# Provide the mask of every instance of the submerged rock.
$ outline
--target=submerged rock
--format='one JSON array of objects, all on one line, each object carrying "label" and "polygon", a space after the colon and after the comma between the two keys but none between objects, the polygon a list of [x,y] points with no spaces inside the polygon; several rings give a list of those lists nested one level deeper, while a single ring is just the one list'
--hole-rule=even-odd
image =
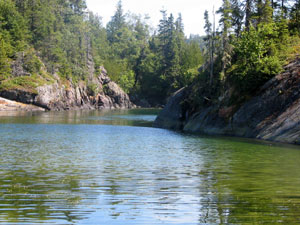
[{"label": "submerged rock", "polygon": [[220,108],[216,105],[203,108],[188,118],[181,115],[184,111],[182,107],[182,101],[185,97],[180,98],[175,94],[170,100],[163,111],[158,116],[155,123],[155,127],[165,127],[175,129],[180,129],[189,132],[195,132],[209,134],[231,135],[235,136],[255,138],[266,140],[290,143],[300,144],[300,59],[298,58],[284,68],[284,72],[276,76],[270,80],[259,90],[258,94],[242,104],[240,107],[232,106],[225,108]]}]

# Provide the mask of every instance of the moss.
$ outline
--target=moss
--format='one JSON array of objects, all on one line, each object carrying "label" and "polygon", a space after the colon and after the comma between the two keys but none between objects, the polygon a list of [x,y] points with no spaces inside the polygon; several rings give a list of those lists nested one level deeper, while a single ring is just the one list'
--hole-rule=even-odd
[{"label": "moss", "polygon": [[45,79],[45,80],[47,84],[51,84],[55,82],[55,80],[52,75],[44,71],[42,71],[38,74],[44,79]]},{"label": "moss", "polygon": [[25,90],[32,93],[37,93],[36,87],[44,85],[47,84],[49,84],[49,81],[47,81],[40,76],[36,74],[35,74],[31,76],[22,76],[9,79],[2,81],[0,85],[0,91],[17,89],[24,90]]},{"label": "moss", "polygon": [[92,84],[87,85],[87,90],[89,95],[92,96],[96,96],[98,94],[99,90],[98,89],[98,85],[94,83],[90,83]]}]

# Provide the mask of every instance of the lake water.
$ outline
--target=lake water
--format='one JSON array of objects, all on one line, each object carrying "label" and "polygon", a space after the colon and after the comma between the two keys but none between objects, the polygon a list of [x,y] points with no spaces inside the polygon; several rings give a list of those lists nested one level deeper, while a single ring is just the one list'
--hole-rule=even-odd
[{"label": "lake water", "polygon": [[91,111],[31,113],[0,113],[0,224],[93,224],[98,225],[109,224],[224,224],[228,223],[235,224],[277,223],[290,224],[300,223],[300,147],[290,145],[281,145],[244,139],[190,135],[151,127],[158,110],[130,110],[128,111]]}]

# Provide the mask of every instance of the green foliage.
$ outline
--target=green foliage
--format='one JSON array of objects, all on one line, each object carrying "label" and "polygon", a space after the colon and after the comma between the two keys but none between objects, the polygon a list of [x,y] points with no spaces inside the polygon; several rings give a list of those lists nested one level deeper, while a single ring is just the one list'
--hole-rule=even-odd
[{"label": "green foliage", "polygon": [[120,86],[126,93],[130,93],[135,83],[135,75],[134,71],[133,71],[128,68],[129,66],[126,60],[114,60],[113,59],[105,61],[104,66],[106,68],[111,79],[120,85]]},{"label": "green foliage", "polygon": [[132,89],[134,85],[135,81],[135,76],[134,71],[130,70],[127,70],[123,72],[119,77],[118,81],[117,81],[118,83],[121,87],[126,93],[130,93],[130,92]]},{"label": "green foliage", "polygon": [[107,28],[107,36],[110,43],[118,42],[120,40],[118,40],[122,35],[124,27],[127,25],[125,21],[125,17],[123,11],[122,4],[121,0],[120,0],[117,5],[116,11],[110,22],[108,23]]},{"label": "green foliage", "polygon": [[0,35],[0,81],[6,79],[10,76],[11,71],[10,64],[10,59],[8,56],[11,51],[12,47],[4,41],[5,40],[1,38],[1,33]]},{"label": "green foliage", "polygon": [[47,84],[48,82],[38,75],[33,75],[31,76],[25,76],[17,77],[5,80],[1,82],[0,87],[0,91],[7,90],[11,90],[15,89],[24,90],[28,91],[32,93],[37,93],[36,87],[41,86]]},{"label": "green foliage", "polygon": [[24,58],[23,67],[24,69],[30,73],[39,73],[43,64],[42,63],[38,57],[36,55],[34,50],[33,49],[29,49],[25,54]]},{"label": "green foliage", "polygon": [[201,66],[204,61],[202,53],[198,42],[191,40],[193,41],[186,42],[184,43],[181,51],[180,66],[180,75],[178,79],[181,87],[190,85],[197,77],[199,74],[198,70]]},{"label": "green foliage", "polygon": [[[22,68],[32,76],[47,74],[41,67],[45,66],[46,71],[50,74],[58,74],[62,80],[69,81],[76,83],[82,80],[88,83],[94,75],[90,71],[96,71],[100,66],[104,65],[111,79],[119,84],[127,93],[139,95],[144,98],[150,98],[155,102],[163,102],[175,90],[191,83],[197,75],[197,70],[202,62],[202,54],[198,43],[185,40],[183,21],[180,13],[176,20],[172,14],[168,16],[166,12],[161,21],[158,35],[150,36],[150,28],[146,18],[132,14],[124,14],[121,0],[117,3],[116,11],[106,28],[102,27],[101,17],[90,12],[85,15],[86,5],[85,0],[0,0],[0,42],[1,46],[0,53],[0,79],[5,87],[21,87],[24,81],[24,86],[34,89],[34,85],[30,85],[31,78],[26,77],[20,78],[12,77],[11,63],[22,54]],[[89,90],[93,95],[98,91],[90,85]]]},{"label": "green foliage", "polygon": [[98,87],[95,83],[91,83],[87,85],[87,90],[88,94],[92,96],[96,96],[97,95],[99,91]]},{"label": "green foliage", "polygon": [[[300,46],[300,38],[295,29],[298,24],[294,18],[298,18],[297,9],[299,1],[294,1],[294,6],[292,6],[289,15],[288,6],[285,1],[280,1],[281,7],[278,6],[278,1],[262,0],[253,1],[249,0],[240,1],[234,0],[224,0],[223,5],[218,12],[221,14],[221,18],[220,23],[222,27],[221,31],[214,34],[211,28],[211,24],[208,17],[208,12],[205,13],[205,27],[206,35],[204,38],[206,45],[205,59],[207,63],[202,67],[203,71],[198,75],[198,79],[192,85],[192,97],[189,101],[197,105],[201,105],[215,102],[219,102],[220,96],[226,96],[230,93],[240,97],[251,96],[267,81],[282,71],[284,65],[299,52]],[[203,101],[203,98],[199,97],[199,93],[209,97],[210,101]],[[241,23],[244,19],[245,26]],[[244,11],[242,6],[245,6]],[[213,77],[214,82],[211,81]]]},{"label": "green foliage", "polygon": [[273,23],[261,26],[260,26],[258,30],[251,28],[249,32],[242,33],[241,38],[236,40],[235,47],[235,60],[233,66],[229,69],[229,73],[233,79],[237,84],[236,86],[243,92],[250,93],[254,91],[269,79],[281,71],[282,63],[279,59],[277,49],[278,43],[275,42],[278,37],[278,33],[276,30],[276,25]]},{"label": "green foliage", "polygon": [[0,81],[9,78],[11,75],[11,69],[10,65],[13,58],[17,51],[20,51],[24,49],[27,31],[25,25],[25,23],[23,19],[17,11],[14,3],[10,0],[0,0]]},{"label": "green foliage", "polygon": [[[121,0],[118,2],[115,13],[105,29],[102,24],[101,17],[90,12],[86,13],[86,0],[0,0],[0,79],[2,88],[19,88],[23,86],[34,91],[36,86],[47,80],[51,81],[49,74],[58,74],[66,83],[84,81],[89,84],[88,90],[94,96],[99,90],[90,83],[94,75],[92,71],[97,71],[100,66],[104,65],[111,79],[116,82],[128,93],[146,99],[155,104],[159,103],[163,104],[169,95],[181,87],[193,84],[193,89],[201,88],[201,93],[216,99],[218,94],[224,92],[232,85],[238,88],[241,93],[251,94],[261,85],[280,71],[283,64],[300,50],[299,34],[300,30],[300,5],[299,0],[289,2],[264,0],[224,0],[222,6],[219,11],[221,28],[220,32],[215,32],[215,25],[209,21],[208,11],[205,15],[205,37],[191,36],[188,40],[184,34],[183,20],[180,13],[177,18],[163,10],[162,16],[156,33],[151,36],[151,31],[146,18],[132,14],[124,14]],[[11,66],[16,59],[23,53],[23,69],[32,76],[22,77],[13,77]],[[199,74],[200,66],[204,71]],[[38,79],[35,83],[33,78]],[[41,67],[46,67],[46,71]]]},{"label": "green foliage", "polygon": [[290,25],[289,23],[290,27],[290,31],[291,30],[295,33],[296,33],[300,34],[300,2],[299,0],[295,0],[295,3],[291,9],[290,18],[291,16]]},{"label": "green foliage", "polygon": [[18,51],[22,51],[25,47],[25,42],[28,37],[28,32],[24,19],[19,13],[12,0],[0,0],[0,28],[2,39],[4,39],[7,44],[8,45],[12,46],[13,53]]},{"label": "green foliage", "polygon": [[158,33],[151,38],[147,45],[144,44],[141,49],[137,58],[135,59],[136,63],[133,68],[135,73],[135,84],[133,90],[143,98],[145,98],[152,102],[163,104],[168,96],[176,90],[191,83],[197,75],[199,67],[203,61],[202,54],[199,43],[193,40],[186,40],[184,36],[182,19],[180,14],[176,20],[175,20],[172,14],[167,15],[166,11],[162,11],[162,18],[160,21]]}]

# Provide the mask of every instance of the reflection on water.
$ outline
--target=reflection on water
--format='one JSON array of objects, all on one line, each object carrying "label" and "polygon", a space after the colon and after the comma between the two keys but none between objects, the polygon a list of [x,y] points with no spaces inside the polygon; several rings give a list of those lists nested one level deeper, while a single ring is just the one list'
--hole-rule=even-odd
[{"label": "reflection on water", "polygon": [[158,109],[135,109],[131,110],[106,110],[96,111],[98,110],[88,111],[81,110],[75,111],[67,111],[57,112],[53,111],[49,112],[12,112],[0,111],[0,123],[10,123],[49,124],[95,124],[118,125],[140,126],[147,127],[152,126],[152,122],[155,120],[156,116],[159,111]]},{"label": "reflection on water", "polygon": [[[300,152],[298,147],[272,145],[265,143],[244,141],[239,139],[201,137],[176,133],[171,131],[140,126],[145,122],[148,126],[154,111],[134,111],[126,112],[71,112],[47,113],[18,116],[1,116],[0,127],[0,224],[201,224],[205,223],[214,224],[277,223],[292,224],[300,222]],[[111,125],[140,125],[138,126],[113,126]]]}]

